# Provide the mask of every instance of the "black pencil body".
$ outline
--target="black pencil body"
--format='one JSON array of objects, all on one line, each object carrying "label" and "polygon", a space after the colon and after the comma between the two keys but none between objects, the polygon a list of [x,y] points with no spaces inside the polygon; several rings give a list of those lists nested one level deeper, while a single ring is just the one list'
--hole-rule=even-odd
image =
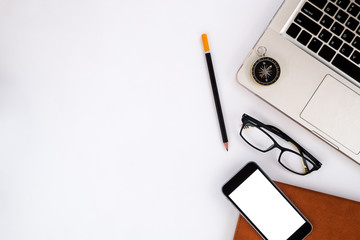
[{"label": "black pencil body", "polygon": [[219,123],[223,141],[223,143],[227,143],[228,142],[223,115],[217,86],[214,71],[211,57],[210,52],[208,52],[205,54],[208,67],[208,68],[213,94],[214,99],[217,113]]}]

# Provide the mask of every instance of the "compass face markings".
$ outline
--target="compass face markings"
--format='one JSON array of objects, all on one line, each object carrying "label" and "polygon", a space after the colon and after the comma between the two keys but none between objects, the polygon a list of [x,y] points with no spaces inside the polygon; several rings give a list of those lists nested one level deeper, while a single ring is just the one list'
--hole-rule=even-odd
[{"label": "compass face markings", "polygon": [[263,76],[266,80],[270,75],[271,77],[272,69],[271,71],[272,66],[271,64],[268,68],[265,64],[265,62],[263,62],[263,66],[260,67],[260,77],[263,78]]},{"label": "compass face markings", "polygon": [[268,57],[262,57],[256,61],[253,65],[251,70],[251,74],[254,80],[258,83],[262,85],[270,85],[277,81],[280,76],[280,71],[281,73],[280,67],[276,60],[272,58]]}]

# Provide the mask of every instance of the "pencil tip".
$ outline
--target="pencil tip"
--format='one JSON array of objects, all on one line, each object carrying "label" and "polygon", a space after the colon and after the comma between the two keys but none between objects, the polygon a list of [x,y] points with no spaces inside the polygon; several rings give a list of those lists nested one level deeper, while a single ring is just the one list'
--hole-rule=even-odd
[{"label": "pencil tip", "polygon": [[225,142],[224,145],[226,149],[227,152],[228,150],[228,142]]}]

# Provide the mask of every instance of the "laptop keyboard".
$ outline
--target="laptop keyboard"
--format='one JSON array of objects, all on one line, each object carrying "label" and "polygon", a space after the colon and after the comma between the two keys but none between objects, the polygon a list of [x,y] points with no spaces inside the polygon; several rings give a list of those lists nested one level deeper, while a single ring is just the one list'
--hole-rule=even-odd
[{"label": "laptop keyboard", "polygon": [[291,37],[295,39],[301,44],[306,47],[306,50],[313,52],[319,57],[330,64],[334,68],[346,74],[355,80],[360,83],[360,0],[308,0],[303,5],[286,32]]}]

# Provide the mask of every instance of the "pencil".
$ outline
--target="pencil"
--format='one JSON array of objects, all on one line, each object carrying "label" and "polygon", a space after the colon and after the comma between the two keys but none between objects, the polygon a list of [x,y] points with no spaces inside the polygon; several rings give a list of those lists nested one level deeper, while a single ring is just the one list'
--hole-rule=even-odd
[{"label": "pencil", "polygon": [[226,149],[228,152],[228,140],[224,121],[219,95],[216,82],[214,70],[211,58],[210,50],[206,34],[202,34],[202,40],[204,48],[205,55],[207,63],[212,90],[215,104],[219,123],[223,142]]}]

